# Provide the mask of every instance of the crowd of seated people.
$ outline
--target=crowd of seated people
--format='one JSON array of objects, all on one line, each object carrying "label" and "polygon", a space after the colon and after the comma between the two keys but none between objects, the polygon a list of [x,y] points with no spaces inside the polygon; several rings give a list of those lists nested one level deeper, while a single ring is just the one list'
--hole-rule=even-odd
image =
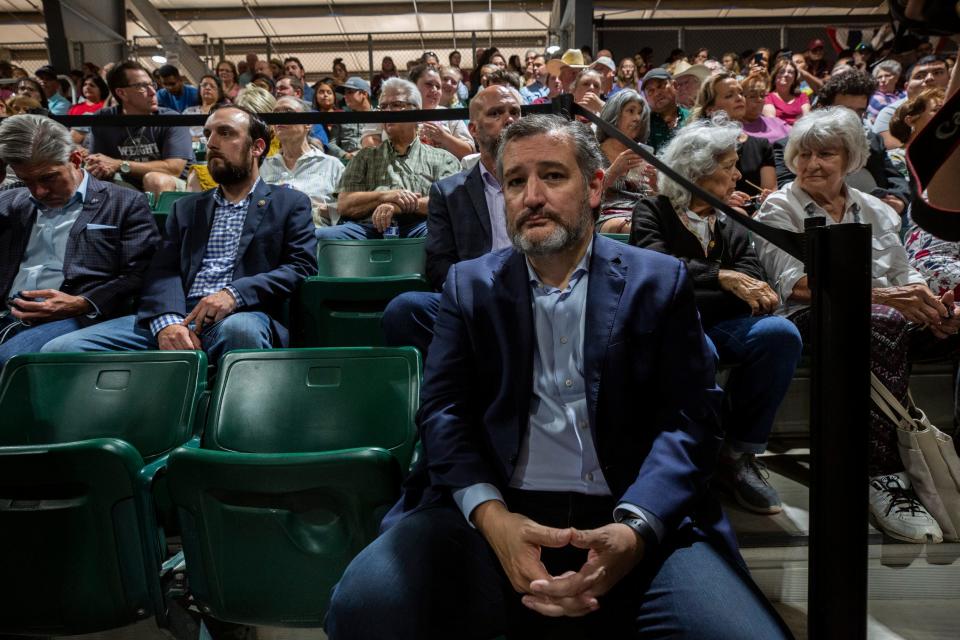
[{"label": "crowd of seated people", "polygon": [[[194,88],[169,64],[152,73],[130,60],[82,78],[80,101],[61,112],[91,115],[89,127],[66,128],[47,116],[61,111],[62,80],[21,78],[10,100],[27,99],[38,105],[0,123],[0,161],[9,182],[0,196],[0,290],[8,304],[0,320],[0,364],[19,353],[202,348],[213,362],[232,349],[288,346],[285,307],[302,280],[317,273],[317,240],[425,237],[428,292],[408,292],[391,300],[382,317],[386,344],[417,346],[427,361],[421,429],[426,451],[419,492],[406,494],[399,515],[412,524],[419,505],[431,503],[430,483],[452,494],[440,523],[426,519],[385,535],[402,546],[430,529],[483,538],[486,561],[509,560],[498,534],[519,524],[490,504],[512,499],[552,523],[530,546],[567,546],[576,526],[585,549],[613,512],[666,562],[681,551],[663,542],[692,522],[707,522],[707,541],[730,565],[697,553],[745,603],[735,545],[727,546],[722,517],[670,485],[655,505],[613,503],[610,493],[629,495],[632,480],[654,489],[673,458],[660,447],[692,448],[674,481],[697,488],[705,473],[749,511],[771,515],[783,509],[761,457],[810,330],[810,292],[803,264],[735,223],[583,116],[575,123],[521,114],[524,104],[544,104],[563,94],[650,151],[709,194],[772,226],[799,231],[810,216],[828,223],[869,222],[872,227],[871,369],[900,400],[906,399],[911,362],[960,354],[960,254],[956,246],[919,229],[909,221],[910,176],[903,168],[903,149],[960,83],[954,57],[906,56],[894,62],[867,50],[833,67],[816,40],[803,55],[759,50],[714,60],[706,50],[674,53],[659,67],[648,50],[628,58],[571,49],[552,59],[534,50],[512,66],[497,49],[484,50],[471,74],[452,54],[447,65],[427,51],[405,75],[388,59],[372,84],[339,65],[312,85],[299,59],[223,61]],[[870,413],[870,514],[878,529],[903,542],[940,542],[943,533],[913,491],[897,452],[895,427],[880,411]],[[529,610],[568,616],[594,611],[603,592],[590,590],[568,558],[547,565],[572,571],[567,587],[540,583],[541,571],[507,576]],[[360,572],[385,561],[384,543],[361,554],[335,595],[330,637],[349,637],[372,587]],[[650,394],[631,383],[648,384],[691,424],[635,440],[619,417],[632,393]],[[376,111],[439,110],[423,123],[266,125],[257,114]],[[463,418],[516,429],[505,412],[531,404],[531,426],[520,451],[508,450],[492,426],[491,446],[458,440],[446,430]],[[201,127],[103,126],[95,114],[155,115],[176,112],[206,116]],[[621,328],[625,318],[666,333],[656,345],[648,333],[606,335],[610,369],[594,370],[593,322]],[[585,511],[563,526],[559,503],[538,506],[524,491],[588,493]],[[530,454],[532,442],[565,456],[575,444],[579,463],[598,466],[574,478]],[[198,192],[176,201],[160,234],[143,194],[188,189]],[[593,409],[615,423],[593,447],[585,412],[592,396]],[[759,604],[755,612],[769,637],[778,637],[778,621]],[[622,303],[604,297],[619,286],[626,291],[623,316],[596,317]],[[396,592],[396,610],[408,611],[419,584]],[[659,460],[657,471],[638,470],[630,453]],[[443,108],[467,107],[468,121],[444,119]],[[649,354],[669,351],[694,377]],[[721,391],[714,386],[715,365],[732,366]],[[629,234],[629,243],[617,245],[594,232]],[[621,579],[634,565],[613,562],[606,568]],[[591,396],[594,373],[609,391]],[[511,355],[512,349],[529,349],[529,363]],[[643,290],[656,304],[633,304]],[[454,397],[477,385],[477,398]],[[550,424],[571,427],[558,436]]]}]

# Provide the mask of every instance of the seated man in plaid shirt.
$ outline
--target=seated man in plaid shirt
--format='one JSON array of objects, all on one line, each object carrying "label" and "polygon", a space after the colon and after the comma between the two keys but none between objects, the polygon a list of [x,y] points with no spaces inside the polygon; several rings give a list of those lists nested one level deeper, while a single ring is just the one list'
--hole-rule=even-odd
[{"label": "seated man in plaid shirt", "polygon": [[216,189],[178,200],[167,222],[167,236],[147,271],[138,313],[79,330],[47,343],[43,351],[146,350],[204,349],[213,363],[232,349],[286,346],[289,332],[280,322],[283,305],[301,279],[318,271],[310,201],[304,193],[263,183],[259,177],[259,166],[270,144],[270,130],[255,114],[242,107],[228,105],[211,112],[203,132],[208,141],[207,160],[212,175],[220,186]]},{"label": "seated man in plaid shirt", "polygon": [[[459,160],[446,151],[420,142],[417,123],[385,123],[384,129],[388,139],[378,146],[361,149],[346,167],[339,186],[338,209],[341,220],[337,226],[316,228],[317,239],[380,239],[386,230],[395,225],[398,237],[421,237],[427,234],[426,222],[428,195],[433,183],[461,171]],[[400,111],[422,108],[421,93],[413,83],[399,78],[392,78],[383,83],[379,107],[384,111]]]}]

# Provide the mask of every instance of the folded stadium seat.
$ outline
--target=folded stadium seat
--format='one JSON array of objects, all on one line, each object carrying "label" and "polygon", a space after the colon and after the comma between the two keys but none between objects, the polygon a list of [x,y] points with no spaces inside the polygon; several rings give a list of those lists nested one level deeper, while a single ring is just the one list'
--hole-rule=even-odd
[{"label": "folded stadium seat", "polygon": [[[159,583],[159,563],[165,550],[150,491],[165,495],[153,482],[166,463],[167,453],[191,439],[198,400],[205,388],[206,358],[202,352],[139,352],[135,353],[23,354],[9,360],[0,377],[0,506],[0,542],[7,551],[3,565],[4,584],[10,587],[11,595],[0,595],[5,613],[0,616],[0,632],[82,633],[125,625],[154,613],[162,624],[165,614]],[[139,546],[131,541],[138,535],[149,542]],[[103,527],[113,518],[113,534]],[[152,602],[143,600],[141,593],[151,593]]]},{"label": "folded stadium seat", "polygon": [[409,238],[389,240],[329,240],[318,243],[319,275],[305,279],[294,295],[291,307],[291,345],[305,347],[346,346],[382,346],[384,340],[380,323],[384,308],[395,296],[408,291],[429,291],[430,287],[425,277],[425,238]]},{"label": "folded stadium seat", "polygon": [[4,550],[0,633],[57,635],[87,633],[123,626],[156,614],[161,625],[165,616],[158,575],[160,561],[155,527],[152,523],[148,484],[142,480],[143,460],[134,447],[119,439],[105,438],[60,444],[0,447],[0,544]]},{"label": "folded stadium seat", "polygon": [[407,468],[413,451],[421,369],[419,354],[414,348],[347,348],[234,351],[224,356],[211,400],[201,449],[182,447],[170,455],[169,487],[182,527],[189,591],[205,613],[227,622],[288,627],[316,627],[322,623],[333,587],[352,558],[376,536],[381,519],[399,495],[402,471]]},{"label": "folded stadium seat", "polygon": [[160,193],[153,207],[155,213],[168,214],[172,211],[173,203],[181,198],[191,195],[194,195],[194,192],[186,191],[170,191]]},{"label": "folded stadium seat", "polygon": [[629,234],[602,233],[601,235],[605,236],[611,239],[619,241],[625,243],[629,243]]}]

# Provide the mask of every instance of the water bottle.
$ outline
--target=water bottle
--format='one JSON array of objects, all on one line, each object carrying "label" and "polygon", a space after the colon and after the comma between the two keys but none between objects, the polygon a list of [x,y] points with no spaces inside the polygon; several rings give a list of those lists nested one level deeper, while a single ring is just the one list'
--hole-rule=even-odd
[{"label": "water bottle", "polygon": [[399,239],[399,225],[394,221],[384,230],[383,235],[384,239]]}]

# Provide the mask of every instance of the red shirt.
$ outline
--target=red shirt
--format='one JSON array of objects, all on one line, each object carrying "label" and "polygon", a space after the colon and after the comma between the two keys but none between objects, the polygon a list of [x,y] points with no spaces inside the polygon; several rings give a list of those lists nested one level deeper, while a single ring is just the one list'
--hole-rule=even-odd
[{"label": "red shirt", "polygon": [[806,94],[802,93],[796,96],[788,103],[783,101],[776,92],[769,92],[764,100],[765,104],[770,104],[774,106],[776,110],[776,117],[782,120],[787,124],[792,126],[798,118],[803,115],[803,106],[810,103]]},{"label": "red shirt", "polygon": [[104,102],[92,104],[84,102],[71,106],[67,115],[82,115],[94,113],[100,110],[104,106]]}]

